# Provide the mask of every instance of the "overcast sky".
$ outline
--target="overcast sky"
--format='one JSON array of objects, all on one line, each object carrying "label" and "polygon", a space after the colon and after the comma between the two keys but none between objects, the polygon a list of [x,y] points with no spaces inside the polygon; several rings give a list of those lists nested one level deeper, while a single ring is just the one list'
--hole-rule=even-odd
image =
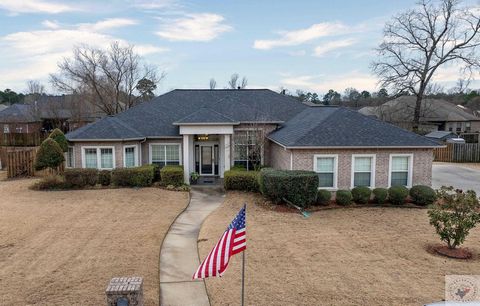
[{"label": "overcast sky", "polygon": [[[377,81],[370,71],[369,65],[375,55],[373,49],[380,43],[384,23],[397,13],[414,6],[416,0],[395,0],[279,1],[245,0],[225,1],[125,0],[104,1],[14,0],[0,0],[0,89],[9,88],[23,93],[27,80],[38,80],[48,85],[48,74],[56,71],[57,62],[63,57],[69,56],[74,45],[85,43],[99,47],[105,47],[113,41],[134,44],[137,50],[150,63],[156,65],[168,74],[157,92],[161,93],[176,88],[208,88],[210,78],[215,78],[219,88],[226,86],[229,76],[235,72],[248,78],[249,88],[269,88],[277,90],[282,86],[292,91],[301,89],[322,94],[332,88],[342,93],[346,87],[354,87],[361,90],[376,90]],[[437,82],[446,87],[452,87],[459,76],[456,67],[447,67],[438,74]]]}]

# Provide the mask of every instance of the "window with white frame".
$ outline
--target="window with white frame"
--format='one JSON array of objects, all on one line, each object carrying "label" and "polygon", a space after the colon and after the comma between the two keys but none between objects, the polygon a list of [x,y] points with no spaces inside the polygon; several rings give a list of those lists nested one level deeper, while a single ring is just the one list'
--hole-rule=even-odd
[{"label": "window with white frame", "polygon": [[134,167],[138,166],[137,147],[138,146],[135,145],[131,146],[125,146],[124,149],[124,167],[128,168],[130,167]]},{"label": "window with white frame", "polygon": [[261,130],[237,130],[234,134],[234,165],[243,167],[248,170],[253,170],[261,165],[262,161],[263,149],[262,134]]},{"label": "window with white frame", "polygon": [[364,186],[369,187],[374,187],[375,183],[374,181],[375,163],[375,155],[352,155],[352,187]]},{"label": "window with white frame", "polygon": [[152,164],[156,164],[162,167],[166,165],[180,165],[180,144],[150,144],[150,155]]},{"label": "window with white frame", "polygon": [[314,155],[314,171],[317,172],[319,180],[319,188],[337,188],[337,165],[338,155]]},{"label": "window with white frame", "polygon": [[8,124],[4,124],[3,129],[3,130],[5,134],[10,133],[10,129]]},{"label": "window with white frame", "polygon": [[68,147],[68,149],[66,153],[66,167],[69,168],[73,168],[75,167],[74,156],[74,148],[72,147]]},{"label": "window with white frame", "polygon": [[390,186],[407,186],[407,187],[411,186],[412,174],[412,163],[413,155],[390,155]]},{"label": "window with white frame", "polygon": [[89,147],[87,148],[83,148],[83,164],[85,168],[106,169],[114,169],[114,147]]}]

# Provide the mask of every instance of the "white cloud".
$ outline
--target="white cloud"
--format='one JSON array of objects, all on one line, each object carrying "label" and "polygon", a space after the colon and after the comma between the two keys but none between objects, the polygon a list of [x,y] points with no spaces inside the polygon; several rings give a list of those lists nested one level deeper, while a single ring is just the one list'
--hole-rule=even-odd
[{"label": "white cloud", "polygon": [[314,49],[314,51],[313,55],[317,57],[322,57],[329,53],[333,52],[332,51],[348,47],[356,43],[357,42],[353,39],[343,39],[345,40],[340,40],[330,41],[318,46]]},{"label": "white cloud", "polygon": [[167,7],[170,7],[176,4],[174,0],[134,0],[132,5],[135,7],[142,9],[149,10],[154,10]]},{"label": "white cloud", "polygon": [[50,29],[58,29],[60,26],[57,21],[46,20],[42,22],[42,25],[47,28]]},{"label": "white cloud", "polygon": [[330,88],[340,92],[349,87],[353,87],[362,90],[367,90],[371,91],[376,90],[376,86],[378,81],[374,76],[356,71],[353,71],[348,73],[339,75],[317,76],[308,75],[298,76],[291,76],[285,77],[280,81],[282,85],[290,89],[300,89],[322,93],[327,92]]},{"label": "white cloud", "polygon": [[128,26],[135,25],[138,23],[136,20],[124,18],[110,18],[94,23],[89,23],[81,24],[79,25],[79,29],[87,31],[96,31],[100,32],[116,28]]},{"label": "white cloud", "polygon": [[62,3],[56,2],[37,0],[0,0],[0,9],[3,9],[15,14],[22,13],[41,13],[56,14],[65,12],[78,10],[78,8]]},{"label": "white cloud", "polygon": [[302,29],[290,31],[282,31],[278,33],[281,37],[277,39],[267,40],[255,40],[254,44],[254,48],[258,49],[265,50],[271,49],[276,47],[293,46],[299,45],[322,37],[337,35],[345,33],[349,30],[349,27],[339,22],[326,22],[322,23],[314,24],[306,29]]},{"label": "white cloud", "polygon": [[[109,20],[104,20],[97,23],[93,23],[88,26],[84,24],[72,26],[67,26],[27,32],[20,32],[12,33],[0,38],[0,48],[2,50],[2,64],[0,67],[0,84],[4,84],[14,88],[23,88],[26,81],[30,79],[37,79],[45,81],[49,73],[54,73],[57,69],[57,63],[64,57],[71,56],[73,47],[78,45],[85,44],[99,48],[107,48],[112,42],[117,41],[122,45],[128,45],[127,41],[103,32],[104,30],[111,29],[113,25],[120,26],[120,24],[127,25],[127,23],[109,23]],[[142,55],[152,54],[166,51],[168,49],[148,44],[144,45],[140,44],[135,46],[135,50]]]},{"label": "white cloud", "polygon": [[224,23],[225,20],[223,16],[217,14],[205,13],[200,13],[198,14],[189,14],[185,17],[179,18],[172,20],[162,19],[162,24],[160,30],[155,33],[157,36],[173,41],[209,41],[214,39],[223,33],[233,30],[232,27]]}]

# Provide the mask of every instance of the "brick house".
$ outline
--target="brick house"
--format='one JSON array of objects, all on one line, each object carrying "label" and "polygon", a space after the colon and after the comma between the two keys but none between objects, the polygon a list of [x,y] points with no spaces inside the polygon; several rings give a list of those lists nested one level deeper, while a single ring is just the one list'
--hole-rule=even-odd
[{"label": "brick house", "polygon": [[174,90],[145,103],[141,104],[115,116],[110,116],[66,134],[71,144],[67,160],[67,167],[107,169],[138,166],[152,163],[160,165],[183,165],[185,182],[189,182],[190,172],[197,172],[202,176],[220,177],[233,166],[241,166],[250,170],[259,165],[265,165],[281,169],[296,169],[317,171],[321,188],[336,189],[362,185],[373,187],[386,187],[397,184],[409,186],[420,184],[431,185],[433,148],[439,146],[436,142],[381,121],[341,107],[312,106],[303,104],[288,96],[264,89],[221,90]]}]

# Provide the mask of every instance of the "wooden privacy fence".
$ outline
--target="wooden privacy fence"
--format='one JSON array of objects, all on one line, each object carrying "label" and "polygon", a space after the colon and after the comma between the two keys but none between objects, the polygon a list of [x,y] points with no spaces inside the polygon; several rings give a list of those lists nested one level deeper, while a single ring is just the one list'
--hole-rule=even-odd
[{"label": "wooden privacy fence", "polygon": [[444,162],[480,162],[480,143],[467,143],[463,144],[459,143],[449,143],[443,148],[434,148],[434,160]]},{"label": "wooden privacy fence", "polygon": [[35,172],[34,164],[35,162],[35,158],[37,150],[35,147],[31,149],[17,151],[7,152],[7,177],[11,178],[19,176],[34,176]]},{"label": "wooden privacy fence", "polygon": [[0,146],[38,146],[48,137],[48,133],[34,132],[36,133],[0,133]]}]

